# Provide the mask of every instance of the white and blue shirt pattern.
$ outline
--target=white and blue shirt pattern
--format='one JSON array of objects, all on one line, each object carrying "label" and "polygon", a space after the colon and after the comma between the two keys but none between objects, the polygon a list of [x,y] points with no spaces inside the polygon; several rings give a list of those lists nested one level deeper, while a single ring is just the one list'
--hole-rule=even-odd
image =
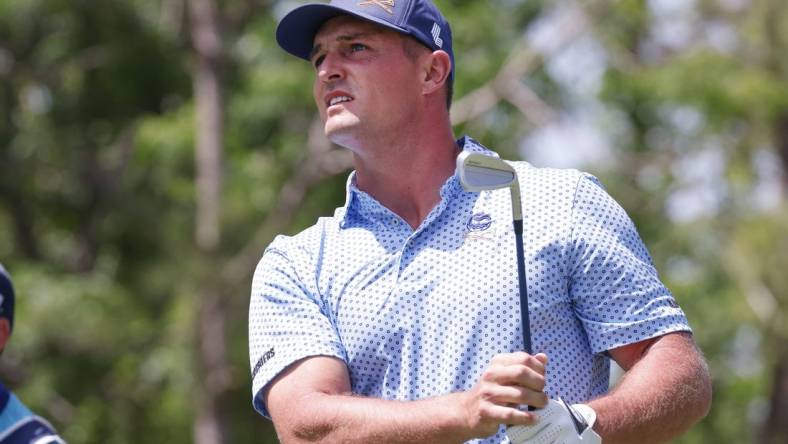
[{"label": "white and blue shirt pattern", "polygon": [[0,444],[66,444],[63,440],[59,437],[52,426],[44,419],[34,414],[11,392],[0,383]]},{"label": "white and blue shirt pattern", "polygon": [[[440,191],[441,201],[416,230],[356,186],[351,172],[345,205],[294,237],[278,236],[268,247],[256,269],[252,285],[249,320],[249,342],[253,384],[253,405],[263,416],[270,416],[262,398],[263,388],[292,363],[310,356],[332,356],[346,362],[354,394],[396,400],[414,400],[471,389],[495,354],[523,351],[517,269],[509,189],[479,192],[464,192],[456,175],[449,178]],[[524,246],[533,350],[548,354],[546,393],[552,398],[560,397],[571,403],[587,401],[608,390],[609,362],[607,350],[677,331],[691,331],[685,316],[661,281],[631,220],[594,177],[575,170],[536,168],[524,162],[512,162],[520,181],[524,219]],[[467,136],[457,142],[463,149],[496,155]],[[508,442],[502,427],[496,435],[476,442],[493,443]]]}]

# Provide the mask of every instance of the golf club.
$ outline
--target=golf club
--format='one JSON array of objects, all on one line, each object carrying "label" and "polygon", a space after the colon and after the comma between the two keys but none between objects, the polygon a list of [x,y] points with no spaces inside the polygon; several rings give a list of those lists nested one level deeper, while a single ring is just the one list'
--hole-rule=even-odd
[{"label": "golf club", "polygon": [[466,191],[478,192],[509,187],[510,191],[517,258],[518,279],[520,300],[522,329],[524,348],[528,354],[533,354],[531,339],[527,289],[525,271],[523,245],[523,224],[519,183],[517,175],[513,168],[502,159],[478,153],[463,151],[458,157],[456,163],[456,170],[461,184]]},{"label": "golf club", "polygon": [[[523,241],[523,223],[519,183],[517,175],[513,168],[502,159],[478,153],[463,151],[458,157],[456,163],[456,170],[461,184],[466,191],[478,192],[503,188],[509,186],[510,192],[517,257],[518,278],[524,350],[529,354],[533,354],[531,338],[526,276],[525,275]],[[578,437],[582,436],[590,427],[583,416],[578,413],[574,407],[559,399],[569,412],[571,420]],[[527,429],[522,426],[516,426],[507,428],[507,433],[513,443],[519,443],[518,434]],[[534,410],[529,405],[528,410]]]}]

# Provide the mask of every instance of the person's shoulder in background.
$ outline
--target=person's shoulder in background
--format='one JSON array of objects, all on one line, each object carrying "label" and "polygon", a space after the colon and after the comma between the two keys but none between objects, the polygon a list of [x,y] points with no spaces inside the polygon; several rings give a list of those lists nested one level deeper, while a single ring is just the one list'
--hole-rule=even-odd
[{"label": "person's shoulder in background", "polygon": [[4,386],[0,385],[0,444],[66,444],[57,434],[54,428],[44,419],[32,413],[14,394],[7,390]]}]

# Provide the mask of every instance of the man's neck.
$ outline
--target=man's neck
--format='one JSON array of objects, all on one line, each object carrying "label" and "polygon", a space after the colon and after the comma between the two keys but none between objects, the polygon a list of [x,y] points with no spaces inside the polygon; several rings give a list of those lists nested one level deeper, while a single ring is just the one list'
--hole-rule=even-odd
[{"label": "man's neck", "polygon": [[454,172],[456,157],[459,151],[449,128],[441,133],[433,132],[426,136],[412,137],[415,132],[398,137],[396,141],[380,141],[375,150],[369,149],[364,150],[365,156],[355,155],[355,163],[357,174],[357,186],[403,219],[414,229],[418,227],[440,200],[440,188]]}]

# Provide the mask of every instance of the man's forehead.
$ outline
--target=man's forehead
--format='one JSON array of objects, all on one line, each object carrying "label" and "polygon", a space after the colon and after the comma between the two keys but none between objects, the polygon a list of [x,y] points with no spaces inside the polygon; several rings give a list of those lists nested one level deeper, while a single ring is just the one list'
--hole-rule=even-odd
[{"label": "man's forehead", "polygon": [[374,35],[383,34],[389,32],[396,33],[384,27],[370,22],[347,15],[342,15],[327,20],[318,30],[314,38],[313,44],[317,44],[319,40],[333,40],[348,36]]}]

